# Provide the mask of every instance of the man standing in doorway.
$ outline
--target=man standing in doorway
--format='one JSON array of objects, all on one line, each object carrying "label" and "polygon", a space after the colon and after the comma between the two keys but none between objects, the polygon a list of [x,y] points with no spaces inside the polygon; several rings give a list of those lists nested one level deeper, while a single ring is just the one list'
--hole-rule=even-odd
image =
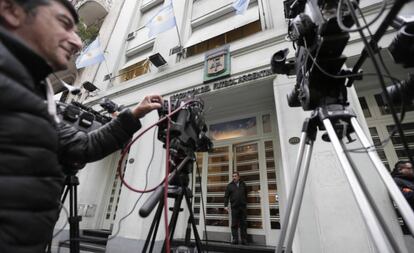
[{"label": "man standing in doorway", "polygon": [[228,204],[230,199],[231,207],[231,227],[233,240],[232,241],[233,244],[239,244],[238,229],[240,226],[241,236],[241,241],[243,245],[247,245],[247,226],[246,222],[247,210],[247,187],[245,182],[241,181],[240,178],[239,172],[233,172],[232,176],[233,180],[227,186],[225,194],[224,201],[225,210],[228,212]]}]

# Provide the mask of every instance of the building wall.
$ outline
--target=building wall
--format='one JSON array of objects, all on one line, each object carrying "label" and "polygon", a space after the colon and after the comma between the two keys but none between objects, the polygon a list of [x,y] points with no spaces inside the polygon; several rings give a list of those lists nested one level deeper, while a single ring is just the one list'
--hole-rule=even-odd
[{"label": "building wall", "polygon": [[[152,53],[160,52],[168,62],[167,66],[159,68],[151,67],[151,72],[126,82],[104,81],[104,76],[110,73],[115,77],[119,70],[127,61],[125,55],[144,46],[125,41],[130,32],[139,32],[141,1],[126,0],[115,2],[102,27],[101,35],[106,52],[106,63],[85,69],[79,78],[79,82],[92,81],[100,90],[99,95],[88,99],[86,103],[94,105],[103,97],[107,97],[120,104],[133,106],[146,95],[155,93],[167,96],[203,85],[204,54],[183,58],[176,55],[169,55],[169,51],[180,43],[176,29],[172,29],[157,36],[153,41],[149,40],[144,43],[153,45]],[[294,252],[376,252],[365,228],[363,218],[358,209],[340,165],[329,143],[322,142],[318,137],[312,158],[309,178],[301,211],[297,235],[294,244]],[[284,18],[282,1],[258,0],[263,24],[264,30],[241,40],[231,43],[231,76],[238,76],[269,67],[270,56],[275,52],[286,47],[290,47],[292,57],[294,51],[290,44],[284,41],[287,28]],[[277,122],[279,147],[281,156],[280,168],[277,175],[282,216],[287,194],[291,188],[291,181],[298,145],[292,145],[287,142],[290,137],[299,136],[302,120],[310,114],[298,108],[289,108],[286,103],[286,94],[291,90],[294,79],[278,76],[273,81],[273,93],[274,106]],[[117,157],[113,156],[89,165],[79,173],[81,184],[79,188],[79,203],[97,205],[97,211],[93,217],[84,217],[81,226],[85,228],[100,228],[107,200],[108,184],[112,179],[114,165]],[[135,158],[134,163],[128,163],[125,178],[131,184],[139,188],[144,188],[145,171],[152,155],[151,147],[155,144],[155,152],[149,175],[148,185],[156,185],[164,175],[165,153],[160,142],[154,142],[151,131],[132,147],[129,158]],[[128,252],[131,248],[142,247],[153,216],[144,219],[140,218],[136,211],[123,222],[117,237],[108,243],[108,252]],[[178,29],[182,46],[191,38],[191,24],[193,16],[211,18],[209,13],[198,12],[192,13],[193,0],[173,0]],[[372,167],[365,157],[355,155],[356,163],[366,169],[362,173],[380,206],[383,213],[388,217],[393,217],[394,213],[384,188],[373,174]],[[113,232],[117,231],[119,219],[129,212],[140,195],[124,189],[121,194]],[[359,54],[363,46],[357,35],[352,35],[352,40],[344,52],[350,56]],[[379,11],[380,1],[366,0],[361,4],[369,13],[371,18]],[[366,132],[367,126],[363,119],[355,91],[351,90],[350,99]],[[176,231],[177,237],[184,237],[187,213],[181,216]],[[155,112],[142,119],[143,129],[157,120],[158,116]],[[389,225],[397,236],[398,241],[403,244],[401,232],[396,222],[389,219]],[[389,33],[380,43],[386,47],[394,36]],[[208,1],[214,11],[214,5],[227,6],[230,2]],[[277,243],[278,232],[266,242],[272,246]],[[162,240],[164,235],[162,227],[158,233],[157,240]],[[158,4],[157,0],[150,1],[146,0],[144,5]],[[140,201],[138,208],[148,196],[144,195]],[[254,81],[244,83],[243,87],[254,84]],[[214,120],[215,115],[211,115],[209,120]],[[213,95],[222,91],[211,91]],[[412,7],[405,12],[412,13]],[[224,27],[217,27],[218,31]]]}]

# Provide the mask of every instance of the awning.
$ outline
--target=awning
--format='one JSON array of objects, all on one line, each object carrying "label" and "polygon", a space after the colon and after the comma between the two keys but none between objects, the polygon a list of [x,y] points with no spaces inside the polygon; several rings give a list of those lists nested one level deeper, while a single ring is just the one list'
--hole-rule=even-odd
[{"label": "awning", "polygon": [[186,48],[202,42],[217,36],[238,28],[259,20],[259,13],[258,4],[250,8],[242,15],[234,15],[227,18],[214,23],[212,26],[210,21],[206,26],[198,28],[194,31],[188,41],[186,42],[185,47]]}]

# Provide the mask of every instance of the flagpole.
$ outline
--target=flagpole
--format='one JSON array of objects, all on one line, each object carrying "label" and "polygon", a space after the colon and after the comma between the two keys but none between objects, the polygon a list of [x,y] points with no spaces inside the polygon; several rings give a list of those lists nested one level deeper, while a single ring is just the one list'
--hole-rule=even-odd
[{"label": "flagpole", "polygon": [[177,20],[176,17],[173,4],[173,0],[169,0],[171,1],[171,5],[175,21],[176,25],[175,25],[178,37],[179,43],[180,48],[182,45],[180,35],[178,28]]}]

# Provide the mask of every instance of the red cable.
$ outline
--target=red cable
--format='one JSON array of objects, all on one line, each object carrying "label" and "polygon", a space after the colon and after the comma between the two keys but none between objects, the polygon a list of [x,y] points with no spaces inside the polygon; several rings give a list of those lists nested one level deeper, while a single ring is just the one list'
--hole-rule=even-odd
[{"label": "red cable", "polygon": [[[168,218],[168,180],[164,180],[164,213],[165,233],[166,253],[170,253],[169,229]],[[166,178],[169,174],[170,168],[169,157],[170,159],[170,152],[169,154],[170,148],[170,134],[171,120],[168,120],[167,132],[166,141]],[[169,115],[171,111],[171,98],[169,101],[168,112]]]},{"label": "red cable", "polygon": [[[168,119],[175,114],[184,107],[189,104],[198,101],[190,100],[178,108],[147,128],[145,129],[136,137],[130,142],[127,145],[121,152],[121,156],[119,160],[117,169],[119,177],[120,178],[122,183],[130,190],[134,192],[141,193],[148,193],[153,191],[159,187],[165,181],[168,176],[168,173],[163,179],[160,184],[153,188],[147,190],[143,190],[137,189],[133,187],[126,182],[124,178],[124,174],[122,171],[122,163],[126,154],[127,154],[129,150],[133,143],[134,143],[144,134],[152,128],[154,127],[165,120]],[[169,129],[168,127],[167,134],[169,134]],[[167,159],[167,164],[169,167],[168,161]],[[169,149],[169,145],[167,149],[168,151]],[[168,141],[169,143],[169,139],[168,137]]]},{"label": "red cable", "polygon": [[[165,232],[166,252],[170,253],[169,229],[168,218],[168,181],[167,179],[170,172],[169,154],[170,146],[170,132],[171,122],[170,117],[174,115],[184,107],[188,104],[199,101],[193,100],[188,101],[172,112],[171,111],[171,98],[168,107],[168,115],[162,118],[158,121],[142,131],[141,133],[130,142],[127,145],[121,152],[121,156],[119,160],[117,169],[119,177],[124,185],[130,190],[134,192],[141,193],[148,193],[153,191],[158,188],[164,182],[164,214]],[[168,122],[166,137],[166,173],[164,178],[160,184],[153,188],[146,190],[140,190],[133,187],[127,183],[124,179],[124,174],[122,171],[122,163],[125,156],[128,152],[133,143],[139,139],[142,135],[155,126],[167,119],[169,119]]]}]

